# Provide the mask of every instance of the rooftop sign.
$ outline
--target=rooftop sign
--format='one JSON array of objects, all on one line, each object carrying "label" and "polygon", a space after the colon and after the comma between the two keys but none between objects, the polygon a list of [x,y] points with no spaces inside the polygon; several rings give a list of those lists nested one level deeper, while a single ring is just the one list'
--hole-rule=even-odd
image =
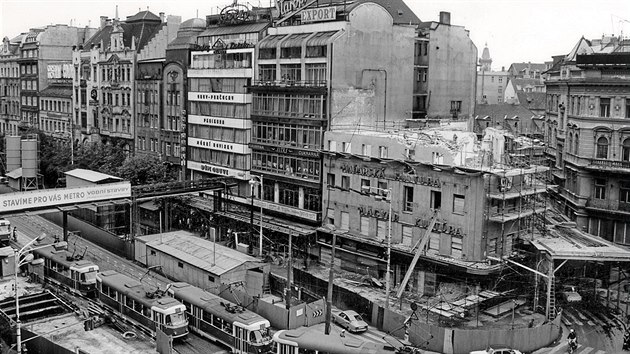
[{"label": "rooftop sign", "polygon": [[336,6],[329,6],[331,7],[315,8],[309,9],[305,9],[300,12],[301,16],[301,22],[304,23],[316,22],[327,21],[331,21],[336,19]]},{"label": "rooftop sign", "polygon": [[73,204],[99,201],[123,198],[127,198],[131,196],[131,184],[128,182],[122,182],[72,188],[64,188],[0,194],[0,208],[3,212],[20,211]]}]

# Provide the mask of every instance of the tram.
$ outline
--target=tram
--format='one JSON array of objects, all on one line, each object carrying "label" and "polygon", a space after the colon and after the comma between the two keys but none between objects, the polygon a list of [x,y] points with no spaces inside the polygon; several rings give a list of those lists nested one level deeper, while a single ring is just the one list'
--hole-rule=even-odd
[{"label": "tram", "polygon": [[174,298],[166,296],[160,291],[150,291],[137,280],[113,270],[97,273],[96,280],[96,286],[100,302],[122,316],[132,320],[151,332],[155,336],[158,328],[173,338],[182,338],[188,334],[188,322],[185,315],[186,307]]},{"label": "tram", "polygon": [[35,259],[40,258],[44,260],[43,267],[43,280],[49,282],[54,283],[73,292],[94,298],[96,295],[96,276],[99,270],[98,266],[92,262],[87,260],[83,260],[82,257],[76,257],[66,249],[67,245],[64,241],[55,245],[36,249],[33,252]]},{"label": "tram", "polygon": [[230,348],[232,353],[250,353],[254,354],[269,353],[272,347],[272,339],[269,333],[270,322],[261,316],[240,306],[231,303],[218,296],[186,283],[178,282],[170,284],[167,293],[184,304],[188,315],[190,329],[202,336],[220,343]]}]

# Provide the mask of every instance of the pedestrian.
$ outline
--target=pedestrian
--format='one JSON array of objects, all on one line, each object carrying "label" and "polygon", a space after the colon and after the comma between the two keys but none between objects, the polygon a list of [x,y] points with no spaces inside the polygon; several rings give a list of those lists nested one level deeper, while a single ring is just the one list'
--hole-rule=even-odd
[{"label": "pedestrian", "polygon": [[17,227],[14,227],[13,230],[13,239],[16,243],[17,241]]}]

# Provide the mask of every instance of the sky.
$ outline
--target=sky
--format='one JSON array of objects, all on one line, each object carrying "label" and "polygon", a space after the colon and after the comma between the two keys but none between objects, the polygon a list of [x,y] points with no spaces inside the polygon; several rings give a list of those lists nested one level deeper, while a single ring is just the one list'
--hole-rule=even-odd
[{"label": "sky", "polygon": [[[551,56],[567,54],[582,36],[588,39],[595,39],[605,35],[622,35],[630,38],[630,0],[403,0],[422,21],[438,21],[440,11],[451,12],[451,24],[465,27],[477,48],[480,57],[487,42],[494,70],[507,69],[511,63],[520,62],[542,63],[551,60]],[[207,14],[218,13],[222,7],[231,4],[233,0],[213,0],[195,1],[191,0],[151,1],[120,0],[116,1],[88,0],[0,0],[0,36],[12,38],[32,28],[53,24],[71,24],[83,27],[87,25],[98,27],[101,16],[113,17],[118,4],[119,18],[123,19],[147,8],[157,15],[161,12],[182,17],[182,21],[195,17],[205,18]],[[257,6],[268,6],[271,0],[249,0],[250,4]],[[239,3],[246,4],[247,0],[239,0]]]}]

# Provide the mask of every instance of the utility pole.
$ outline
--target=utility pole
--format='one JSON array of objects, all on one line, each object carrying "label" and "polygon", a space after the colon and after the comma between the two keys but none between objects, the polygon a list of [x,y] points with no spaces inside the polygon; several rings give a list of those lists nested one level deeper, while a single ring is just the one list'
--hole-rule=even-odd
[{"label": "utility pole", "polygon": [[289,235],[288,249],[287,268],[287,284],[285,301],[286,303],[286,309],[289,310],[291,306],[291,285],[292,279],[291,281],[292,275],[292,235],[290,232]]},{"label": "utility pole", "polygon": [[334,263],[336,243],[336,234],[333,230],[332,235],[332,244],[331,259],[330,264],[328,285],[327,294],[326,305],[327,303],[325,322],[325,334],[329,336],[331,328],[332,306],[333,287],[334,273]]}]

